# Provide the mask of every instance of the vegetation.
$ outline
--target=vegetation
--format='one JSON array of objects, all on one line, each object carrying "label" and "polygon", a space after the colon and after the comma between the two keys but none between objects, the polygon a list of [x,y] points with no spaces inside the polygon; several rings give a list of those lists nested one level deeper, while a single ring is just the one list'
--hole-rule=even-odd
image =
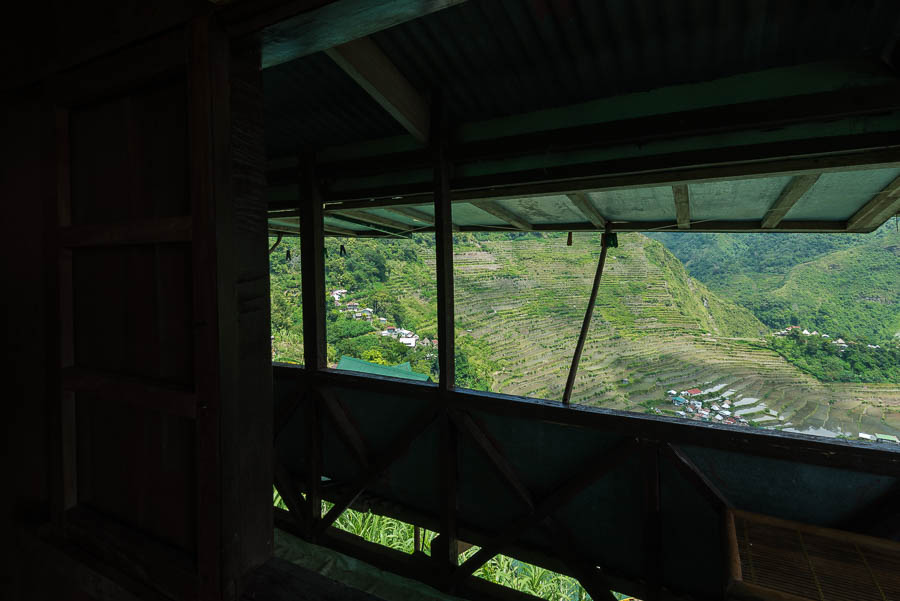
[{"label": "vegetation", "polygon": [[[584,601],[591,598],[576,579],[502,555],[497,555],[473,573],[476,577],[551,601]],[[335,527],[363,538],[369,541],[411,554],[415,551],[415,530],[413,525],[402,521],[368,512],[360,512],[349,508],[335,520]],[[422,533],[423,553],[431,555],[431,544],[437,533],[424,528]],[[273,490],[273,505],[279,508],[287,509],[278,492]],[[461,563],[478,551],[479,547],[471,547],[459,556]],[[323,501],[323,512],[330,508],[330,504]],[[626,596],[614,593],[619,599]]]},{"label": "vegetation", "polygon": [[893,344],[880,348],[870,348],[874,345],[859,343],[852,343],[844,347],[835,343],[834,339],[803,335],[794,329],[788,336],[772,336],[771,344],[774,349],[792,363],[822,381],[831,382],[890,382],[900,384],[900,345]]},{"label": "vegetation", "polygon": [[900,235],[890,221],[873,234],[717,234],[655,233],[649,235],[660,241],[685,264],[692,276],[707,284],[715,293],[749,309],[757,318],[772,329],[795,325],[826,332],[831,335],[873,342],[885,342],[900,333]]}]

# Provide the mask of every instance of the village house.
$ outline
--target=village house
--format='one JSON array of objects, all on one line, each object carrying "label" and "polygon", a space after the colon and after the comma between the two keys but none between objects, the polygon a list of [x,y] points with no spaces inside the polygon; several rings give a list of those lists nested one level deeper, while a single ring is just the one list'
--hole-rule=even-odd
[{"label": "village house", "polygon": [[692,388],[688,390],[683,392],[682,394],[685,395],[693,396],[701,394],[702,391],[698,388]]}]

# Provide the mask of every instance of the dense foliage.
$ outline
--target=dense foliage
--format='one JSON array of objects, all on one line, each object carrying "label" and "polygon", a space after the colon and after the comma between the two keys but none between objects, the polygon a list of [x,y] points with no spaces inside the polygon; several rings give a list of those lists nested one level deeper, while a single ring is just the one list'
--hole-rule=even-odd
[{"label": "dense foliage", "polygon": [[839,336],[876,342],[888,341],[900,332],[900,237],[891,221],[872,234],[731,234],[650,233],[684,263],[691,273],[719,295],[747,308],[761,321],[772,329],[778,329],[794,324]]},{"label": "dense foliage", "polygon": [[890,344],[880,348],[873,348],[868,344],[852,342],[844,348],[835,343],[834,339],[817,336],[807,336],[795,331],[786,336],[773,336],[770,343],[773,348],[791,362],[822,381],[861,382],[887,382],[900,383],[900,345]]},{"label": "dense foliage", "polygon": [[[326,239],[325,264],[327,291],[344,289],[349,292],[342,302],[357,301],[364,307],[371,307],[377,316],[387,318],[385,324],[410,330],[429,340],[437,336],[436,313],[436,292],[433,235],[415,235],[410,239]],[[427,346],[408,347],[390,336],[381,336],[380,329],[368,321],[356,319],[349,313],[340,311],[329,295],[326,300],[326,334],[329,365],[335,365],[343,355],[385,365],[395,365],[409,361],[413,371],[429,375],[435,381],[439,378],[436,348]],[[302,312],[300,246],[298,238],[286,238],[270,256],[270,270],[273,349],[275,360],[302,363]],[[456,384],[461,387],[482,390],[490,390],[492,372],[495,368],[487,344],[458,332],[456,343]]]}]

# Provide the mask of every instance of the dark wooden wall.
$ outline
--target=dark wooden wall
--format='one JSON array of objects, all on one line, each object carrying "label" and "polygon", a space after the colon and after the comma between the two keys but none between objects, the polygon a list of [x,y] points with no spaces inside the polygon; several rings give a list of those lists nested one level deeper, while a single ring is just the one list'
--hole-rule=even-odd
[{"label": "dark wooden wall", "polygon": [[[4,22],[0,190],[7,208],[3,218],[5,338],[11,386],[5,398],[3,525],[11,560],[3,562],[1,597],[19,599],[114,598],[128,590],[186,598],[233,598],[244,573],[271,553],[271,377],[261,104],[258,45],[252,37],[232,45],[208,3],[97,3],[78,9],[61,2],[35,8],[21,19]],[[119,587],[90,580],[70,558],[114,575]]]}]

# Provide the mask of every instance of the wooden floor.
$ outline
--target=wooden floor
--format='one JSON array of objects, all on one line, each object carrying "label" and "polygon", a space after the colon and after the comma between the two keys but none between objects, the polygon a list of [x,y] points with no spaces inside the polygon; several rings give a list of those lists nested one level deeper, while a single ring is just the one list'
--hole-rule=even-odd
[{"label": "wooden floor", "polygon": [[242,599],[248,601],[384,601],[378,597],[350,587],[315,572],[306,569],[279,558],[273,558],[262,566],[253,571],[248,580]]}]

